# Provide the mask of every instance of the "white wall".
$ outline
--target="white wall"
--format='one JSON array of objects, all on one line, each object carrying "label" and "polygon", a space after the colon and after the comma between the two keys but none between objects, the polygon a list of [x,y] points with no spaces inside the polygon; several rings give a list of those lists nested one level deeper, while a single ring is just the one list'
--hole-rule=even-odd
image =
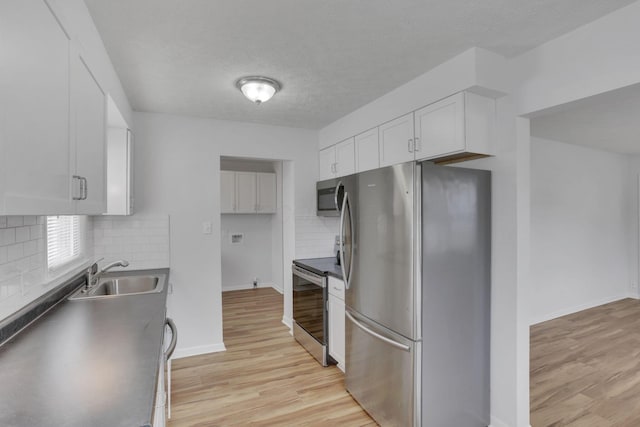
[{"label": "white wall", "polygon": [[518,114],[528,114],[619,88],[638,83],[640,66],[640,48],[637,42],[640,37],[640,1],[629,5],[544,44],[513,59],[510,63],[512,74],[518,81],[515,92]]},{"label": "white wall", "polygon": [[[279,288],[283,287],[281,283],[274,283],[273,274],[272,253],[273,249],[272,244],[273,237],[272,232],[272,215],[257,215],[245,214],[241,215],[223,214],[221,218],[221,232],[222,272],[221,277],[222,291],[251,288],[253,280],[257,278],[260,286],[269,286],[274,285]],[[231,234],[242,233],[244,237],[240,243],[231,243]]]},{"label": "white wall", "polygon": [[[171,280],[175,289],[169,300],[169,311],[180,329],[177,357],[222,349],[221,273],[221,249],[219,191],[220,156],[226,156],[281,160],[286,160],[283,169],[283,219],[285,223],[284,263],[290,263],[293,256],[293,229],[294,215],[307,215],[315,212],[315,185],[317,174],[317,132],[313,131],[235,122],[146,113],[134,113],[136,142],[134,146],[136,178],[135,189],[138,213],[168,213],[171,218]],[[285,319],[291,316],[291,277],[286,273],[283,278],[285,294]],[[202,221],[212,221],[213,234],[201,234]]]},{"label": "white wall", "polygon": [[628,246],[630,219],[627,202],[631,192],[631,183],[628,176],[627,159],[624,155],[548,140],[532,138],[531,153],[531,281],[530,314],[531,323],[536,323],[619,299],[628,296],[630,287]]}]

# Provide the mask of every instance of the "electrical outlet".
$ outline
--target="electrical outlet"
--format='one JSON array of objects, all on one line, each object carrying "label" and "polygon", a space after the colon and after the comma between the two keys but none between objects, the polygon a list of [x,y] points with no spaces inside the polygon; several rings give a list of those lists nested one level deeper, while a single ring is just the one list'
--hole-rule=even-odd
[{"label": "electrical outlet", "polygon": [[202,230],[203,234],[211,234],[212,232],[212,222],[208,221],[206,221],[202,223]]}]

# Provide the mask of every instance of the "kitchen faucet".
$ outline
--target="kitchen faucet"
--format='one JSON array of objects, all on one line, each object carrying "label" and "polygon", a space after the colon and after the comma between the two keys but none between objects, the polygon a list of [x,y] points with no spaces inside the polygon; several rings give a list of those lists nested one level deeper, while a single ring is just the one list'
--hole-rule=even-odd
[{"label": "kitchen faucet", "polygon": [[102,268],[103,269],[98,270],[98,263],[96,262],[91,265],[87,270],[87,278],[86,285],[84,290],[85,292],[95,285],[102,274],[115,267],[125,267],[129,266],[129,262],[125,260],[119,260],[108,264]]}]

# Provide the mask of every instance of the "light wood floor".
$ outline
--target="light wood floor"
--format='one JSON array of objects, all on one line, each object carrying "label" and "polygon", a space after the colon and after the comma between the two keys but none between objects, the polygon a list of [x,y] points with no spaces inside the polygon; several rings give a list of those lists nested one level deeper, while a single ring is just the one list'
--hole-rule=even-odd
[{"label": "light wood floor", "polygon": [[532,427],[555,426],[607,427],[614,426],[640,426],[640,300],[625,299],[542,323],[531,327],[531,423]]},{"label": "light wood floor", "polygon": [[344,389],[343,375],[335,366],[323,368],[296,342],[282,323],[282,295],[269,287],[253,290],[223,292],[224,341],[228,351],[175,360],[173,364],[172,416],[169,427],[196,426],[377,426]]}]

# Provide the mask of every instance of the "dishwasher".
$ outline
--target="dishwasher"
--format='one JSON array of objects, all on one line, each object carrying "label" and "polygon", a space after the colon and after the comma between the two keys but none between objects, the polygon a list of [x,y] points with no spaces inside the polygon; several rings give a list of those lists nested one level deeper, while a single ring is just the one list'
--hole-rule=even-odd
[{"label": "dishwasher", "polygon": [[[156,401],[153,416],[153,427],[166,427],[166,420],[171,418],[171,357],[175,349],[177,342],[177,329],[175,324],[171,318],[166,318],[163,346],[163,354],[160,359],[156,397]],[[167,335],[171,337],[167,343]]]}]

